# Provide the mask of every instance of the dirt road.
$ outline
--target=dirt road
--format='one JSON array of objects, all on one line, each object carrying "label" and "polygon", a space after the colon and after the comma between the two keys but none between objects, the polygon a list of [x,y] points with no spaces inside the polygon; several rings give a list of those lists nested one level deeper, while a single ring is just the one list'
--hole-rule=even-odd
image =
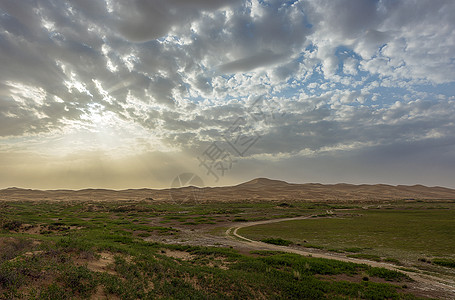
[{"label": "dirt road", "polygon": [[226,230],[226,235],[232,240],[241,245],[257,250],[264,250],[279,251],[298,254],[306,256],[310,256],[320,258],[332,259],[341,261],[368,265],[374,267],[380,267],[401,272],[407,275],[414,280],[419,283],[418,285],[422,292],[429,292],[428,295],[432,295],[437,294],[439,299],[455,299],[455,281],[447,279],[440,278],[426,274],[410,272],[401,270],[396,266],[391,264],[360,259],[351,258],[333,253],[315,253],[287,246],[281,246],[269,244],[249,239],[239,234],[238,230],[242,228],[259,225],[281,222],[285,221],[300,220],[312,218],[312,216],[301,216],[303,217],[288,218],[260,221],[244,223],[240,223]]}]

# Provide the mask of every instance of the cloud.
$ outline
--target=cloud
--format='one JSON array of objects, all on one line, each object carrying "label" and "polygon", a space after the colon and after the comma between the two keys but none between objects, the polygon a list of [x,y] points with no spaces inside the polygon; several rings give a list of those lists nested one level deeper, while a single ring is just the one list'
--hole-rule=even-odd
[{"label": "cloud", "polygon": [[[139,157],[141,152],[154,152],[154,159],[165,159],[156,153],[177,151],[184,157],[195,157],[210,143],[222,140],[222,133],[240,117],[248,121],[248,133],[261,134],[261,140],[242,158],[248,166],[257,166],[267,160],[294,162],[299,159],[312,165],[322,157],[339,157],[340,153],[369,153],[384,152],[382,163],[405,146],[415,147],[416,164],[424,154],[445,151],[444,160],[454,159],[451,152],[455,93],[455,42],[453,38],[455,5],[453,1],[329,1],[306,0],[286,2],[281,1],[173,0],[95,1],[79,0],[66,3],[47,0],[0,1],[0,139],[7,149],[2,153],[48,152],[57,155],[79,152],[106,155],[109,151]],[[268,122],[254,120],[247,110],[260,95],[264,100],[260,107],[269,118]],[[354,165],[355,154],[346,154]],[[433,142],[444,147],[430,148]],[[47,164],[52,158],[38,161]]]},{"label": "cloud", "polygon": [[259,67],[266,67],[274,64],[282,60],[286,56],[269,52],[263,52],[261,53],[255,54],[248,57],[243,58],[220,65],[218,68],[220,72],[227,73],[245,72],[253,70]]},{"label": "cloud", "polygon": [[113,4],[113,13],[115,16],[115,25],[125,38],[134,42],[143,42],[157,39],[166,35],[171,31],[173,26],[182,26],[188,24],[199,16],[203,11],[212,11],[224,6],[235,4],[236,1],[216,0],[212,1],[202,0],[192,0],[188,1],[174,0],[163,1],[159,0],[152,1],[140,0],[136,0],[128,3],[119,1]]},{"label": "cloud", "polygon": [[[349,1],[309,1],[305,3],[311,13],[310,20],[315,28],[312,40],[318,48],[318,56],[322,61],[335,61],[335,49],[340,46],[348,46],[365,60],[365,71],[391,77],[418,80],[422,79],[435,83],[453,82],[454,75],[453,58],[448,49],[452,49],[455,45],[451,35],[451,31],[455,25],[451,17],[455,9],[455,4],[451,1],[436,1],[432,4],[413,1],[363,1],[353,0]],[[325,72],[330,76],[336,71],[334,66],[325,62]],[[366,67],[375,65],[380,62],[384,63],[385,67],[380,69]]]}]

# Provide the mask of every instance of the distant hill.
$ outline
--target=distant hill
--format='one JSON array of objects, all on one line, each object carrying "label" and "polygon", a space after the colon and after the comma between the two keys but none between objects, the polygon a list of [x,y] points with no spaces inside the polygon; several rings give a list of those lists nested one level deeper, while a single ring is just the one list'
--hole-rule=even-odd
[{"label": "distant hill", "polygon": [[421,185],[414,185],[410,186],[400,185],[395,186],[382,184],[368,185],[364,184],[358,185],[339,183],[341,184],[320,184],[316,183],[298,184],[293,184],[282,181],[265,178],[258,178],[235,186],[198,188],[194,187],[186,187],[174,189],[138,189],[118,190],[96,189],[70,190],[36,190],[16,188],[17,187],[0,190],[0,201],[40,201],[44,200],[53,201],[115,201],[136,200],[159,201],[191,200],[195,197],[200,201],[259,201],[263,200],[270,201],[360,201],[358,202],[393,200],[402,199],[410,201],[415,200],[455,200],[455,189],[439,187],[428,187]]}]

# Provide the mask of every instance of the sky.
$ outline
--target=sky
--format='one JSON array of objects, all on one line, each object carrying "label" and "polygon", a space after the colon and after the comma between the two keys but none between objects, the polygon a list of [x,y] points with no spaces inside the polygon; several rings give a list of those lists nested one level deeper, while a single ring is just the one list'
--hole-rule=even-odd
[{"label": "sky", "polygon": [[301,0],[297,1],[183,0],[20,0],[0,0],[0,188],[15,187],[47,189],[124,188],[168,188],[184,173],[193,175],[207,187],[236,184],[258,177],[267,177],[297,183],[383,183],[455,187],[455,0]]}]

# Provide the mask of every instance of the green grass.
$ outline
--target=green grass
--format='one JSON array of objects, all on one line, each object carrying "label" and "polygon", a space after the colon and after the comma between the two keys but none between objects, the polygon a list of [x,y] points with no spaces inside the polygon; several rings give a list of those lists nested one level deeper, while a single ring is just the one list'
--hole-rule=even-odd
[{"label": "green grass", "polygon": [[[188,294],[198,298],[257,298],[264,294],[269,298],[406,298],[400,284],[377,284],[372,279],[376,277],[395,282],[407,282],[401,273],[391,273],[387,270],[314,259],[274,252],[255,252],[253,257],[241,255],[231,249],[165,245],[143,241],[143,237],[158,237],[164,235],[180,235],[184,228],[195,230],[204,225],[210,233],[223,234],[228,225],[227,220],[238,221],[272,219],[304,215],[324,215],[326,209],[350,208],[342,214],[350,213],[361,216],[345,216],[341,219],[331,218],[317,218],[293,222],[276,223],[269,227],[256,226],[240,229],[240,234],[250,230],[257,240],[269,238],[279,244],[292,242],[303,247],[311,247],[399,264],[404,254],[414,258],[427,257],[433,262],[429,267],[445,266],[450,267],[453,260],[448,249],[454,249],[453,203],[440,204],[416,203],[397,210],[360,210],[354,205],[343,205],[293,202],[285,205],[278,203],[217,203],[192,206],[129,201],[120,203],[58,203],[50,202],[28,203],[0,203],[0,239],[13,238],[0,252],[0,298],[19,298],[27,291],[29,298],[46,299],[87,298],[100,288],[106,293],[123,299],[150,298],[185,298]],[[100,251],[108,251],[118,255],[110,273],[96,272],[74,264],[74,258],[82,255],[96,257]],[[195,257],[189,261],[177,260],[167,257],[160,252],[164,248],[190,252]],[[321,279],[318,275],[335,276],[339,274],[357,275],[368,279],[358,283]],[[20,233],[26,224],[43,227],[41,234]],[[31,258],[22,258],[26,252],[36,250],[45,251]],[[44,275],[48,283],[38,286],[27,286],[38,280]],[[155,226],[161,222],[166,222],[165,226]],[[33,240],[41,243],[38,247]]]},{"label": "green grass", "polygon": [[239,229],[238,233],[250,239],[259,240],[268,237],[287,239],[296,243],[305,240],[310,244],[314,244],[329,249],[340,249],[348,252],[361,253],[395,259],[399,259],[404,256],[409,259],[416,260],[423,254],[427,256],[451,256],[455,247],[455,209],[431,209],[422,208],[387,210],[364,210],[350,211],[354,215],[340,218],[319,218],[303,220],[290,221],[247,227]]},{"label": "green grass", "polygon": [[[321,299],[330,298],[334,295],[341,297],[354,297],[369,298],[373,295],[378,298],[412,299],[412,296],[404,294],[399,284],[410,280],[404,275],[397,272],[361,265],[275,252],[269,252],[257,257],[244,256],[231,249],[190,246],[167,245],[152,243],[145,244],[138,241],[132,241],[128,246],[133,249],[128,253],[136,253],[127,260],[122,252],[117,255],[109,273],[93,271],[84,266],[76,266],[70,257],[79,257],[82,250],[78,243],[61,242],[54,246],[50,243],[50,248],[31,257],[27,257],[13,261],[5,261],[0,264],[0,294],[7,298],[25,298],[33,294],[42,299],[63,299],[70,298],[83,299],[91,297],[97,288],[101,288],[106,294],[118,296],[122,299],[186,298],[190,295],[197,299],[254,299],[264,295],[273,298],[300,299]],[[315,275],[337,275],[339,274],[367,274],[371,277],[381,278],[397,283],[389,284],[343,282],[319,279]],[[161,254],[158,250],[165,248],[188,252],[195,257],[192,261],[176,260]],[[224,270],[207,266],[206,262],[218,259],[229,262],[229,268]],[[47,279],[46,284],[27,286],[41,276]],[[94,247],[83,251],[95,251]]]},{"label": "green grass", "polygon": [[[281,299],[374,298],[413,299],[401,286],[410,280],[403,274],[362,265],[275,252],[256,251],[251,255],[243,255],[230,248],[163,244],[144,241],[143,237],[181,234],[183,227],[197,230],[197,226],[203,225],[220,234],[226,230],[225,223],[218,229],[217,222],[242,218],[250,220],[316,213],[333,206],[311,204],[291,203],[277,207],[277,203],[218,203],[193,206],[131,202],[113,203],[41,202],[37,203],[16,202],[2,203],[0,238],[2,249],[0,253],[0,299],[84,299],[92,297],[99,289],[110,298],[131,299],[188,299],[254,299],[263,297]],[[361,282],[351,282],[324,278],[320,276],[336,276],[341,274],[367,276],[371,279],[380,278],[391,281],[390,283],[376,283],[372,280]],[[96,271],[89,267],[89,262],[96,262],[104,251],[115,255],[114,262],[104,267],[110,272]],[[191,256],[191,260],[177,259],[166,256],[165,249],[188,252]],[[25,224],[45,228],[41,233],[33,234],[23,232]],[[273,238],[267,242],[288,245],[290,241],[278,238]],[[163,221],[168,222],[166,227],[154,225]]]}]

